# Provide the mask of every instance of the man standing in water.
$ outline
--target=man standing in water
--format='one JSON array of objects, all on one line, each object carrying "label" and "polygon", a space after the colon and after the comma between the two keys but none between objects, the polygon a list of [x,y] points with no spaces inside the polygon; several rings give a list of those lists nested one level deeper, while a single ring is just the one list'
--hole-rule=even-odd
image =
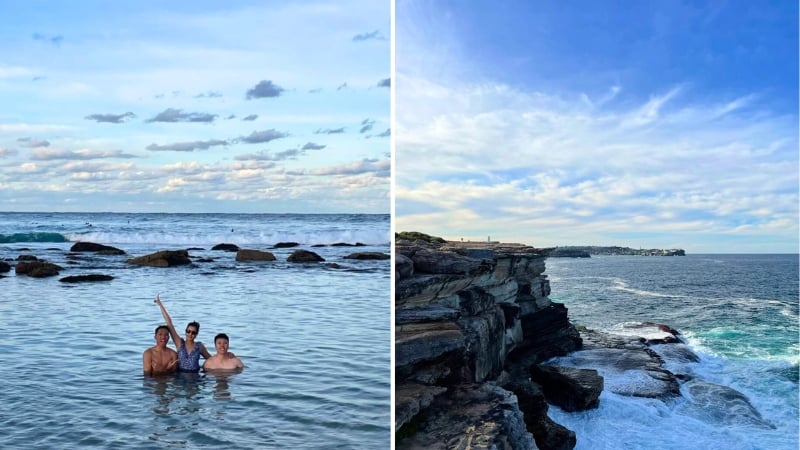
[{"label": "man standing in water", "polygon": [[232,353],[228,352],[229,342],[228,335],[221,333],[215,336],[215,348],[217,353],[206,360],[203,366],[204,370],[216,370],[220,369],[227,370],[240,369],[244,367],[242,361]]},{"label": "man standing in water", "polygon": [[166,374],[174,372],[178,363],[178,355],[176,351],[166,347],[169,340],[170,334],[169,328],[165,325],[159,325],[155,331],[155,335],[156,345],[143,351],[143,370],[145,375],[152,376]]}]

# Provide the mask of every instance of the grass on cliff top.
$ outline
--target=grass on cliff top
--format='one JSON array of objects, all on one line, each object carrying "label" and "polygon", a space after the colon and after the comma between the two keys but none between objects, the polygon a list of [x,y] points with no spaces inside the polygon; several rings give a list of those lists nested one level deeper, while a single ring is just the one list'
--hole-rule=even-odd
[{"label": "grass on cliff top", "polygon": [[409,241],[422,240],[427,242],[436,243],[446,243],[447,241],[441,237],[433,236],[423,233],[415,231],[408,232],[406,231],[395,233],[396,240],[411,240]]}]

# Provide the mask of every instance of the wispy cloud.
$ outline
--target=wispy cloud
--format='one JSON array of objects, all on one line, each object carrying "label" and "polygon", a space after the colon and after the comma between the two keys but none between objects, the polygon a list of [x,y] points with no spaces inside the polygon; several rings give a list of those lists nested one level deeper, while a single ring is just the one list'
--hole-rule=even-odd
[{"label": "wispy cloud", "polygon": [[36,32],[32,35],[32,39],[38,41],[42,41],[50,43],[58,47],[64,39],[62,35],[48,35],[41,33]]},{"label": "wispy cloud", "polygon": [[222,93],[218,91],[206,91],[208,92],[201,93],[194,96],[193,98],[199,98],[197,99],[206,98],[219,98],[224,97]]},{"label": "wispy cloud", "polygon": [[294,149],[288,149],[276,152],[264,151],[248,154],[238,155],[234,159],[238,161],[284,161],[296,158],[306,152],[300,149],[292,148]]},{"label": "wispy cloud", "polygon": [[180,109],[168,108],[145,122],[149,123],[156,122],[192,122],[209,123],[214,121],[217,116],[216,114],[201,113],[197,112],[185,113]]},{"label": "wispy cloud", "polygon": [[656,95],[651,97],[649,101],[633,112],[623,122],[622,126],[640,126],[649,124],[659,118],[660,111],[664,105],[679,94],[682,90],[682,86],[676,86],[663,95]]},{"label": "wispy cloud", "polygon": [[357,175],[367,173],[380,173],[384,176],[388,176],[389,171],[391,167],[391,162],[387,159],[362,159],[362,160],[351,163],[324,168],[316,169],[309,171],[310,174],[317,175]]},{"label": "wispy cloud", "polygon": [[341,128],[329,129],[318,129],[313,133],[318,134],[341,134],[345,132],[345,128],[343,127],[339,127]]},{"label": "wispy cloud", "polygon": [[18,138],[17,140],[22,146],[30,148],[44,147],[48,147],[51,143],[49,141],[45,140],[34,139],[29,137],[22,138]]},{"label": "wispy cloud", "polygon": [[32,151],[31,159],[40,161],[57,160],[89,160],[96,159],[123,158],[127,159],[132,158],[138,158],[138,156],[118,150],[104,151],[87,149],[73,150],[40,148]]},{"label": "wispy cloud", "polygon": [[255,131],[247,136],[243,136],[238,139],[241,142],[251,144],[266,143],[278,139],[284,138],[289,136],[289,134],[285,132],[281,132],[275,129],[269,129],[262,131]]},{"label": "wispy cloud", "polygon": [[99,123],[110,123],[117,124],[126,122],[129,119],[135,118],[137,116],[131,112],[127,112],[122,114],[113,114],[105,113],[107,114],[98,113],[89,115],[84,118],[88,120],[93,120]]},{"label": "wispy cloud", "polygon": [[246,99],[253,99],[278,97],[286,90],[269,80],[262,80],[246,92]]},{"label": "wispy cloud", "polygon": [[381,34],[379,30],[373,30],[375,31],[360,34],[353,36],[352,41],[357,42],[361,42],[371,40],[386,40],[386,38]]},{"label": "wispy cloud", "polygon": [[364,119],[361,123],[361,127],[359,131],[359,133],[364,133],[371,130],[373,127],[375,123],[375,121],[371,119],[367,118],[368,119]]},{"label": "wispy cloud", "polygon": [[304,145],[303,144],[302,150],[319,150],[323,149],[327,146],[326,145],[322,145],[311,142],[309,142]]},{"label": "wispy cloud", "polygon": [[230,144],[226,141],[222,140],[209,140],[205,141],[196,141],[172,143],[173,144],[158,145],[154,143],[147,146],[146,149],[152,151],[170,151],[191,152],[197,150],[206,150],[215,146],[225,146]]}]

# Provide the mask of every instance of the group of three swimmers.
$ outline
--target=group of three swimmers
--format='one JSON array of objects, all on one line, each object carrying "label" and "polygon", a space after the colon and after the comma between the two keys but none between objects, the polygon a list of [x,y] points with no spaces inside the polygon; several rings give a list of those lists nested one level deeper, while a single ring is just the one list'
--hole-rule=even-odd
[{"label": "group of three swimmers", "polygon": [[[227,335],[222,332],[215,337],[215,348],[217,353],[212,356],[201,342],[195,340],[199,332],[199,322],[190,322],[186,328],[186,339],[181,338],[174,326],[159,296],[157,294],[155,302],[159,307],[167,324],[156,327],[155,336],[156,345],[143,351],[143,373],[150,376],[168,374],[176,371],[183,372],[197,372],[201,369],[199,361],[201,355],[206,360],[203,365],[203,370],[233,370],[243,368],[243,362],[233,353],[228,351],[229,339]],[[177,351],[166,347],[171,335],[175,344]]]}]

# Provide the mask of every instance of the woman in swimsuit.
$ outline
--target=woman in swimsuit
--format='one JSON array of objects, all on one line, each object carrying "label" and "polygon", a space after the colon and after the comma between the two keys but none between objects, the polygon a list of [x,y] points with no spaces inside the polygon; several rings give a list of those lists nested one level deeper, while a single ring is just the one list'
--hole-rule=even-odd
[{"label": "woman in swimsuit", "polygon": [[155,301],[159,306],[176,347],[179,360],[178,367],[178,371],[185,372],[199,372],[200,368],[199,360],[202,355],[206,360],[211,356],[201,341],[195,341],[199,332],[199,323],[193,321],[188,324],[186,328],[186,339],[181,338],[174,326],[170,317],[161,301],[158,294]]}]

